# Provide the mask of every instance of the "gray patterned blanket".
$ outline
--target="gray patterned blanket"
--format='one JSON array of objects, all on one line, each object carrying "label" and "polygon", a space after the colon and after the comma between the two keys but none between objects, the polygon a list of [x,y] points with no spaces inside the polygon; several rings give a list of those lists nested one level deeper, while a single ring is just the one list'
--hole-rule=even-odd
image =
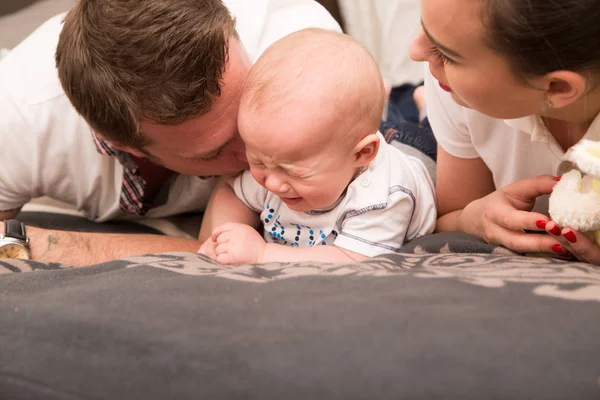
[{"label": "gray patterned blanket", "polygon": [[[592,265],[554,258],[530,257],[523,256],[501,247],[490,245],[470,235],[459,233],[443,233],[420,238],[407,245],[397,254],[381,257],[360,263],[346,264],[278,263],[263,265],[221,266],[200,255],[188,253],[172,253],[149,255],[120,260],[113,263],[129,267],[150,266],[187,275],[200,276],[211,276],[258,283],[305,276],[411,276],[427,278],[450,278],[490,288],[500,288],[510,283],[526,283],[535,285],[532,292],[538,295],[551,296],[571,300],[600,301],[600,268]],[[58,264],[46,264],[33,261],[0,260],[0,275],[11,273],[71,268]]]},{"label": "gray patterned blanket", "polygon": [[461,234],[441,234],[420,238],[404,248],[402,253],[351,264],[288,263],[223,267],[193,253],[172,253],[147,255],[84,268],[12,260],[0,262],[0,399],[388,399],[600,399],[600,269],[590,265],[549,258],[524,257]]}]

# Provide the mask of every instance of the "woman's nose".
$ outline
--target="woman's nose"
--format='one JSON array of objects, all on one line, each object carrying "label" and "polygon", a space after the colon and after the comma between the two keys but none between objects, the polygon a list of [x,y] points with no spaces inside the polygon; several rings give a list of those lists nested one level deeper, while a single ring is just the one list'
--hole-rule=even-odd
[{"label": "woman's nose", "polygon": [[424,32],[422,28],[420,28],[417,34],[413,38],[409,46],[409,55],[412,60],[417,62],[421,62],[428,61],[428,56],[430,52],[428,50],[428,39]]}]

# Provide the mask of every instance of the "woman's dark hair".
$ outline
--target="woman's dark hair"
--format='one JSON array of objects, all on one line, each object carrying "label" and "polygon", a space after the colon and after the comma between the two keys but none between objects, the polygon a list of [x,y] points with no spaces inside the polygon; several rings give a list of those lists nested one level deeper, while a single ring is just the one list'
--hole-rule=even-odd
[{"label": "woman's dark hair", "polygon": [[483,7],[483,23],[487,32],[486,39],[490,48],[499,53],[508,56],[514,73],[522,79],[537,76],[541,76],[554,71],[567,70],[583,73],[593,71],[600,71],[600,0],[485,0]]}]

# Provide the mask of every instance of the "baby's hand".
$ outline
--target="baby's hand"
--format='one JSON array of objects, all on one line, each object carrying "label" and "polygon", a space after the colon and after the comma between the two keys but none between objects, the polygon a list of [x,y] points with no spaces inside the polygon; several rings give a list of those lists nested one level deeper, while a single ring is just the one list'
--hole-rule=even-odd
[{"label": "baby's hand", "polygon": [[205,240],[205,241],[198,250],[197,252],[204,255],[216,260],[217,256],[216,252],[215,252],[217,244],[215,241],[213,241],[212,236]]},{"label": "baby's hand", "polygon": [[247,264],[258,263],[262,257],[266,244],[262,236],[252,227],[246,224],[234,223],[229,223],[216,228],[213,232],[211,238],[216,245],[215,249],[216,259],[220,264]]}]

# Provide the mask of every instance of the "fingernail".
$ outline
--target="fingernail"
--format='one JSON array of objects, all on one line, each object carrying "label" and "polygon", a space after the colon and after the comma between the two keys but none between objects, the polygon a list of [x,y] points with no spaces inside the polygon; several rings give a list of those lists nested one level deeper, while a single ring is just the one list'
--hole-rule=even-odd
[{"label": "fingernail", "polygon": [[539,220],[536,222],[536,226],[540,229],[545,229],[547,222],[548,221],[543,220]]},{"label": "fingernail", "polygon": [[558,182],[560,181],[562,177],[560,176],[556,177],[553,179]]},{"label": "fingernail", "polygon": [[574,232],[572,231],[570,231],[564,234],[563,233],[563,237],[569,241],[571,243],[575,243],[577,242],[577,238]]},{"label": "fingernail", "polygon": [[564,253],[564,249],[562,245],[560,244],[556,244],[552,246],[552,250],[557,253]]},{"label": "fingernail", "polygon": [[556,226],[548,231],[555,236],[560,236],[561,232],[561,229],[557,226]]}]

